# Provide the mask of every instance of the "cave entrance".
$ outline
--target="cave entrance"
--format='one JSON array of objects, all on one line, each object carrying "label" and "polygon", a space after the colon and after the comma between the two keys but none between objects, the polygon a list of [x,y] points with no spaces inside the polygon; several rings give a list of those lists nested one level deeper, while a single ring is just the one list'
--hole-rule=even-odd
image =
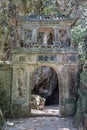
[{"label": "cave entrance", "polygon": [[32,75],[32,84],[31,99],[31,114],[32,114],[41,115],[39,114],[48,115],[58,115],[59,113],[59,90],[58,77],[56,72],[52,67],[42,66],[38,68],[37,68]]}]

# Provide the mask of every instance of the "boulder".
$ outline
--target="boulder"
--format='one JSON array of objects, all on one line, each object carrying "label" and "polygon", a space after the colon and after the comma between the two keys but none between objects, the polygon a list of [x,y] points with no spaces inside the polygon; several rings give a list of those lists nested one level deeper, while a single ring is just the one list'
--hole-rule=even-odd
[{"label": "boulder", "polygon": [[32,109],[44,110],[45,99],[38,95],[31,95],[31,100],[30,105]]}]

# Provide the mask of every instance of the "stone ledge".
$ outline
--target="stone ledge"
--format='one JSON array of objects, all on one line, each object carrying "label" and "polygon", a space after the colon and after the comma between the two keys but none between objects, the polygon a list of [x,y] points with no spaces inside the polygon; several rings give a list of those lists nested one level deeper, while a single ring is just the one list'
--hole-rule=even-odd
[{"label": "stone ledge", "polygon": [[77,49],[73,48],[30,48],[18,47],[20,48],[16,48],[12,50],[12,54],[40,54],[38,53],[43,54],[65,54],[69,53],[74,54],[78,54],[78,53]]},{"label": "stone ledge", "polygon": [[0,69],[3,69],[7,68],[8,69],[12,67],[12,62],[10,61],[0,61]]}]

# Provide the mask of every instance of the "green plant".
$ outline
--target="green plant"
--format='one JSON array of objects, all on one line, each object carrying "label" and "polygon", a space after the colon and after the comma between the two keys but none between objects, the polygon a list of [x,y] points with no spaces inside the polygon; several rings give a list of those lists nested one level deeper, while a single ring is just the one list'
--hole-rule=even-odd
[{"label": "green plant", "polygon": [[77,44],[75,45],[78,46],[78,43],[84,40],[84,38],[87,34],[87,29],[85,28],[81,28],[81,26],[75,26],[75,27],[71,29],[71,39],[72,43],[73,43]]}]

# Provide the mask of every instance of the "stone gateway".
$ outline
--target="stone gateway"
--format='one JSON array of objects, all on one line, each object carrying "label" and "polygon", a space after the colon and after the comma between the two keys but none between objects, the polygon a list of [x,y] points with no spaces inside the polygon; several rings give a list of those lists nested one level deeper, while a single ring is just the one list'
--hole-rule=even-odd
[{"label": "stone gateway", "polygon": [[[31,78],[33,73],[38,67],[45,66],[52,67],[55,71],[57,75],[59,84],[59,101],[60,113],[64,115],[73,115],[75,111],[76,102],[77,98],[76,91],[77,93],[77,86],[78,80],[77,76],[78,72],[78,55],[76,51],[71,49],[63,50],[65,49],[61,49],[55,48],[57,49],[45,48],[41,49],[43,48],[38,49],[38,48],[27,49],[23,48],[19,48],[19,49],[13,51],[13,71],[12,90],[12,103],[11,114],[14,115],[18,113],[20,116],[24,115],[28,115],[31,110],[30,106],[31,96],[32,86],[31,82]],[[40,57],[40,52],[42,57],[43,54],[43,57],[49,57],[49,55],[57,56],[56,57],[56,61],[52,60],[38,60],[38,57]],[[25,60],[21,61],[20,62],[20,57],[24,57]],[[71,58],[72,57],[74,58]]]},{"label": "stone gateway", "polygon": [[[1,64],[0,64],[3,68],[4,69],[9,68],[7,69],[11,69],[11,75],[9,72],[9,77],[11,77],[9,81],[10,83],[10,87],[7,83],[7,89],[9,87],[8,91],[9,89],[10,94],[8,99],[9,105],[8,109],[11,116],[16,117],[20,117],[31,116],[31,108],[30,104],[31,100],[31,95],[32,87],[33,87],[31,83],[32,78],[31,78],[33,74],[36,69],[43,66],[50,67],[56,72],[59,88],[58,86],[59,96],[59,106],[60,114],[67,116],[71,116],[75,113],[77,98],[77,94],[78,78],[77,73],[78,75],[78,51],[74,48],[72,47],[70,39],[70,28],[73,22],[69,19],[59,20],[52,20],[34,21],[21,17],[22,18],[18,18],[18,23],[17,28],[19,37],[18,41],[20,42],[13,48],[11,48],[11,52],[12,56],[10,62],[5,61],[1,60]],[[3,77],[0,77],[1,82],[2,81]],[[0,73],[2,71],[0,68]],[[2,83],[1,87],[4,84]],[[6,80],[3,82],[6,82],[7,78]]]}]

